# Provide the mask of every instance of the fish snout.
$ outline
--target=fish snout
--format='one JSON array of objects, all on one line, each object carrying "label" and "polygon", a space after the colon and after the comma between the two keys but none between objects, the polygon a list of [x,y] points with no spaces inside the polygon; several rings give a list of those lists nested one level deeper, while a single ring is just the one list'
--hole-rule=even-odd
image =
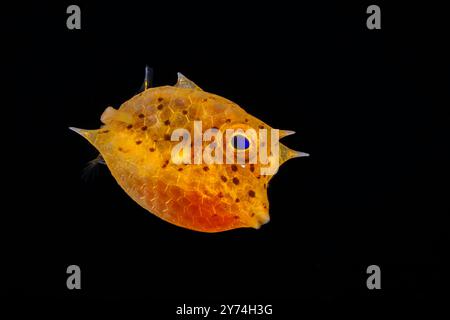
[{"label": "fish snout", "polygon": [[253,225],[252,226],[253,228],[258,229],[263,225],[269,222],[270,221],[270,217],[268,212],[266,211],[257,211],[253,213],[254,215],[252,218]]}]

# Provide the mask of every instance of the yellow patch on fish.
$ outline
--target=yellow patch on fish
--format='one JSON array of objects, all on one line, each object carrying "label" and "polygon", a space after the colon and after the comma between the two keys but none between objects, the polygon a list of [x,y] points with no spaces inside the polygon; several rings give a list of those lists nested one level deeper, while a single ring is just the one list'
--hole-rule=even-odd
[{"label": "yellow patch on fish", "polygon": [[[277,141],[274,145],[270,134],[264,146],[268,155],[269,163],[256,163],[250,156],[252,150],[258,147],[260,138],[247,136],[245,132],[252,128],[255,132],[273,129],[262,121],[250,115],[235,103],[217,95],[206,92],[179,73],[177,85],[149,88],[122,104],[118,110],[108,106],[100,118],[104,124],[100,129],[90,130],[72,128],[96,147],[116,180],[129,196],[144,208],[166,221],[185,228],[206,232],[216,232],[245,227],[259,228],[263,224],[269,221],[269,204],[267,194],[268,182],[281,164],[291,158],[308,155],[291,150]],[[243,153],[245,160],[243,164],[225,162],[228,155],[224,150],[224,163],[175,163],[172,154],[173,147],[181,142],[172,140],[172,133],[179,128],[184,128],[191,136],[195,135],[195,123],[201,122],[203,131],[212,128],[224,133],[227,129],[242,130],[239,139],[245,139],[237,145],[236,135],[229,138],[223,138],[223,146],[243,149],[235,151]],[[261,174],[272,162],[277,166],[271,175]],[[295,132],[279,130],[280,138]],[[202,150],[208,147],[209,142],[202,140],[201,145]],[[195,145],[190,156],[195,157]],[[277,153],[273,149],[276,145]]]}]

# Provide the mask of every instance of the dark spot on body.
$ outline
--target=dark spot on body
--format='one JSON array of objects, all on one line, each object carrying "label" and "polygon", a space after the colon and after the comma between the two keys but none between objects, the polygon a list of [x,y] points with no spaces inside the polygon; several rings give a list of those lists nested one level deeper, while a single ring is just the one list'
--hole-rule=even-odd
[{"label": "dark spot on body", "polygon": [[158,102],[160,102],[164,100],[162,97],[159,97],[158,100]]},{"label": "dark spot on body", "polygon": [[245,121],[246,122],[250,121],[246,118]]},{"label": "dark spot on body", "polygon": [[248,195],[251,197],[255,197],[256,194],[255,193],[253,190],[249,190]]},{"label": "dark spot on body", "polygon": [[267,188],[267,184],[264,184],[264,188],[266,189]]},{"label": "dark spot on body", "polygon": [[148,130],[147,129],[147,126],[143,126],[141,129],[144,131]]},{"label": "dark spot on body", "polygon": [[239,216],[236,215],[235,214],[234,219],[239,219]]},{"label": "dark spot on body", "polygon": [[226,122],[229,123],[231,122],[231,119],[226,119]]},{"label": "dark spot on body", "polygon": [[143,115],[142,113],[137,116],[140,118],[144,118],[144,113]]},{"label": "dark spot on body", "polygon": [[254,217],[255,215],[255,213],[251,213],[251,215],[249,216]]},{"label": "dark spot on body", "polygon": [[224,176],[221,176],[221,180],[224,182],[227,182],[228,179]]},{"label": "dark spot on body", "polygon": [[264,126],[263,125],[259,125],[260,130],[261,129],[264,129]]},{"label": "dark spot on body", "polygon": [[238,170],[237,166],[233,164],[231,167],[232,171],[236,172]]},{"label": "dark spot on body", "polygon": [[204,97],[203,102],[207,102],[208,100],[209,99],[205,98]]},{"label": "dark spot on body", "polygon": [[130,124],[127,126],[127,129],[131,129],[133,126],[134,125]]},{"label": "dark spot on body", "polygon": [[237,197],[235,200],[236,203],[239,203],[240,201],[239,197],[238,199]]},{"label": "dark spot on body", "polygon": [[137,140],[136,143],[138,145],[139,145],[143,142],[141,140]]},{"label": "dark spot on body", "polygon": [[203,168],[204,171],[208,171],[209,169],[209,167],[205,166]]},{"label": "dark spot on body", "polygon": [[222,192],[219,192],[218,195],[219,198],[223,198],[224,196]]},{"label": "dark spot on body", "polygon": [[178,171],[183,171],[183,168],[180,167],[179,169],[178,167]]},{"label": "dark spot on body", "polygon": [[162,110],[163,109],[163,105],[161,104],[160,103],[157,107],[158,110]]},{"label": "dark spot on body", "polygon": [[168,167],[166,166],[169,164],[169,160],[165,160],[165,161],[162,166],[162,168]]},{"label": "dark spot on body", "polygon": [[176,98],[178,99],[175,99],[175,105],[178,106],[184,106],[185,104],[184,100],[180,98]]},{"label": "dark spot on body", "polygon": [[186,115],[188,113],[187,110],[183,110],[182,113],[184,115]]},{"label": "dark spot on body", "polygon": [[105,130],[100,133],[108,133],[109,131],[110,130]]},{"label": "dark spot on body", "polygon": [[253,172],[254,172],[255,168],[254,164],[250,164],[250,171]]},{"label": "dark spot on body", "polygon": [[165,134],[164,137],[165,140],[170,141],[171,137],[169,134]]},{"label": "dark spot on body", "polygon": [[118,150],[122,152],[123,152],[123,148],[119,147]]},{"label": "dark spot on body", "polygon": [[167,120],[163,123],[168,126],[169,124],[170,126],[170,121],[168,120]]},{"label": "dark spot on body", "polygon": [[150,152],[154,152],[155,150],[156,149],[152,147],[150,148],[149,149]]},{"label": "dark spot on body", "polygon": [[236,185],[240,184],[239,183],[239,179],[235,177],[233,179],[233,183]]}]

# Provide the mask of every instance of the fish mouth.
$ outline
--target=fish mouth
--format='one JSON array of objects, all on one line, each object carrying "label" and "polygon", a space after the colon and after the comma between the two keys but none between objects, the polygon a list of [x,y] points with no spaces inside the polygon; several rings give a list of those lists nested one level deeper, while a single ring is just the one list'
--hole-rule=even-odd
[{"label": "fish mouth", "polygon": [[254,229],[258,229],[263,225],[269,222],[270,220],[270,214],[269,216],[268,212],[260,211],[262,212],[255,212],[255,216],[253,217],[254,221],[254,225],[252,226]]}]

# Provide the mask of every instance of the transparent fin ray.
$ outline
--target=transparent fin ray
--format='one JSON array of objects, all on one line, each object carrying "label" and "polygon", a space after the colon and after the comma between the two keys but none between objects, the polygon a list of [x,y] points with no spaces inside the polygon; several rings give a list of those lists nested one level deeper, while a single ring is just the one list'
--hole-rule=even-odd
[{"label": "transparent fin ray", "polygon": [[142,92],[153,86],[153,69],[147,65],[146,64],[145,69],[144,81],[139,91],[140,92]]},{"label": "transparent fin ray", "polygon": [[175,85],[175,87],[185,88],[189,88],[193,89],[202,90],[201,88],[192,81],[179,72],[177,74],[178,78],[177,82]]}]

